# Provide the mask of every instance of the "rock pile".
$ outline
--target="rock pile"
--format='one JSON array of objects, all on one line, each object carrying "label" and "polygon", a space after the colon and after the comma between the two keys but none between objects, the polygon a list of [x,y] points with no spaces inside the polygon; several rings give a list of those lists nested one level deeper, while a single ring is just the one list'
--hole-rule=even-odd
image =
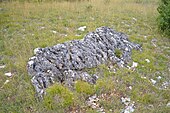
[{"label": "rock pile", "polygon": [[[29,75],[32,77],[31,81],[40,97],[45,93],[45,89],[49,86],[55,82],[59,82],[69,85],[67,86],[72,86],[74,82],[75,81],[79,79],[86,81],[92,84],[94,84],[96,81],[98,77],[97,75],[91,75],[86,72],[82,71],[84,70],[82,69],[95,67],[101,64],[105,64],[109,61],[113,63],[113,64],[117,64],[120,67],[124,67],[131,58],[131,53],[132,49],[141,50],[141,46],[138,44],[133,43],[129,41],[127,36],[123,33],[117,32],[107,27],[101,27],[96,29],[96,31],[88,33],[83,39],[79,40],[74,40],[70,41],[50,47],[42,48],[36,48],[34,51],[34,56],[29,59],[27,67]],[[116,49],[121,51],[122,54],[120,56],[116,56]]]}]

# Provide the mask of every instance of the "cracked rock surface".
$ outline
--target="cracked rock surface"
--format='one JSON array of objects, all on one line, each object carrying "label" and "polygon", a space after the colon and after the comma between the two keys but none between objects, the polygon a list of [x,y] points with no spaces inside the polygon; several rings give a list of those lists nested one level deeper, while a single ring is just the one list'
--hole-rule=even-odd
[{"label": "cracked rock surface", "polygon": [[[52,46],[53,47],[40,48],[36,48],[34,51],[34,56],[29,59],[27,66],[28,72],[31,77],[31,80],[34,87],[39,97],[43,96],[45,92],[45,89],[55,82],[58,82],[63,83],[69,86],[72,86],[76,80],[83,80],[89,83],[94,84],[95,84],[96,81],[98,77],[97,75],[91,75],[86,72],[83,71],[83,69],[96,67],[100,65],[101,64],[105,64],[108,62],[113,62],[111,63],[116,64],[120,67],[123,67],[127,65],[128,61],[131,60],[131,55],[132,49],[141,50],[141,46],[138,44],[133,43],[129,41],[127,35],[123,34],[125,33],[117,32],[111,28],[105,27],[101,27],[96,29],[96,31],[88,33],[83,39],[79,40],[73,40]],[[122,54],[119,56],[116,55],[116,50],[120,50]]]}]

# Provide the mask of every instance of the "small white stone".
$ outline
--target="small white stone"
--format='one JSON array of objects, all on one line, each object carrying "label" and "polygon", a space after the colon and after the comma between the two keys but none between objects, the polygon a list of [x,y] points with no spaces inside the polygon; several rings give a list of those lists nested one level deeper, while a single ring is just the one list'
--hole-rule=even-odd
[{"label": "small white stone", "polygon": [[1,67],[0,65],[0,69],[2,69],[6,67],[6,65],[2,65]]},{"label": "small white stone", "polygon": [[132,66],[130,67],[134,68],[138,66],[138,63],[137,62],[133,62]]},{"label": "small white stone", "polygon": [[10,80],[6,80],[4,83],[4,85],[8,83],[9,81]]},{"label": "small white stone", "polygon": [[129,89],[132,90],[132,86],[129,86]]},{"label": "small white stone", "polygon": [[126,101],[130,102],[130,98],[126,97],[126,99],[125,97]]},{"label": "small white stone", "polygon": [[126,110],[122,113],[130,113],[130,112]]},{"label": "small white stone", "polygon": [[147,39],[147,36],[144,36],[144,39]]},{"label": "small white stone", "polygon": [[152,84],[156,84],[157,81],[152,79],[151,80]]},{"label": "small white stone", "polygon": [[12,76],[12,73],[10,72],[4,74],[7,76],[10,77]]},{"label": "small white stone", "polygon": [[170,83],[166,81],[162,83],[162,86],[165,90],[169,85]]},{"label": "small white stone", "polygon": [[157,79],[159,80],[163,77],[160,76],[158,76]]},{"label": "small white stone", "polygon": [[131,18],[135,21],[137,21],[137,19],[135,18]]},{"label": "small white stone", "polygon": [[134,110],[133,106],[127,106],[127,107],[124,112],[125,113],[130,113],[134,112]]},{"label": "small white stone", "polygon": [[86,27],[87,26],[81,26],[83,27],[79,27],[78,30],[81,31],[85,31]]},{"label": "small white stone", "polygon": [[46,28],[44,27],[40,27],[40,30]]},{"label": "small white stone", "polygon": [[58,31],[54,31],[53,29],[52,33],[56,34],[57,32]]},{"label": "small white stone", "polygon": [[170,107],[170,102],[168,102],[167,105],[167,107]]},{"label": "small white stone", "polygon": [[125,97],[121,97],[122,104],[123,102],[125,105],[126,102],[130,102],[130,98],[127,97],[123,98]]},{"label": "small white stone", "polygon": [[141,76],[142,79],[146,79],[146,77]]},{"label": "small white stone", "polygon": [[149,63],[150,63],[150,60],[149,59],[145,59],[146,62]]}]

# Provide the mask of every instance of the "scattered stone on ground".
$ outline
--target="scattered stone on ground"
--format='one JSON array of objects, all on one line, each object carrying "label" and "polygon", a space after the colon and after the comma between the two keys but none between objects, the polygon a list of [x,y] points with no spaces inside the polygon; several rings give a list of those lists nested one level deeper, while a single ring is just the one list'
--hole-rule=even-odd
[{"label": "scattered stone on ground", "polygon": [[160,76],[158,76],[157,79],[159,80],[163,77]]},{"label": "scattered stone on ground", "polygon": [[147,36],[144,36],[144,39],[147,39]]},{"label": "scattered stone on ground", "polygon": [[[83,39],[79,40],[74,40],[55,45],[51,47],[40,48],[36,48],[34,51],[34,56],[29,59],[27,67],[29,75],[30,75],[32,79],[31,80],[40,98],[42,98],[45,92],[45,89],[55,82],[63,83],[69,86],[72,86],[76,80],[83,80],[91,84],[95,84],[96,81],[98,77],[96,74],[91,75],[86,72],[82,71],[85,70],[83,69],[96,67],[102,64],[107,64],[109,60],[112,64],[117,64],[119,68],[120,67],[127,67],[128,63],[131,59],[131,57],[132,49],[141,50],[141,46],[138,44],[133,43],[128,40],[128,36],[123,33],[114,31],[110,28],[106,27],[101,27],[96,29],[96,31],[88,33]],[[117,55],[116,50],[120,50],[121,52],[121,56]],[[134,67],[138,66],[134,63]],[[82,28],[86,28],[85,26]]]},{"label": "scattered stone on ground", "polygon": [[4,85],[8,83],[9,81],[10,80],[6,80],[4,83]]},{"label": "scattered stone on ground", "polygon": [[150,79],[153,85],[155,85],[157,81],[153,79]]},{"label": "scattered stone on ground", "polygon": [[57,34],[57,31],[52,30],[51,32],[55,34]]},{"label": "scattered stone on ground", "polygon": [[150,60],[149,59],[145,59],[146,62],[149,63],[150,63]]},{"label": "scattered stone on ground", "polygon": [[134,71],[135,69],[138,65],[138,63],[137,62],[133,62],[131,67],[128,68]]},{"label": "scattered stone on ground", "polygon": [[11,77],[12,75],[12,73],[10,72],[4,74],[8,77]]},{"label": "scattered stone on ground", "polygon": [[125,106],[125,107],[122,111],[122,113],[130,113],[134,112],[135,108],[134,110],[135,106],[135,102],[132,101],[131,103],[131,99],[128,97],[121,97],[121,101]]},{"label": "scattered stone on ground", "polygon": [[132,90],[132,86],[129,86],[129,89]]},{"label": "scattered stone on ground", "polygon": [[170,82],[166,81],[164,81],[161,86],[161,89],[167,89],[169,87],[170,83]]},{"label": "scattered stone on ground", "polygon": [[1,69],[5,68],[7,66],[5,65],[1,65],[0,68]]},{"label": "scattered stone on ground", "polygon": [[45,29],[45,27],[43,26],[39,28],[40,30]]},{"label": "scattered stone on ground", "polygon": [[167,107],[170,107],[170,102],[168,102],[167,105]]},{"label": "scattered stone on ground", "polygon": [[78,30],[81,31],[85,31],[87,27],[85,26],[81,26],[83,27],[79,27]]},{"label": "scattered stone on ground", "polygon": [[106,113],[103,111],[105,111],[103,107],[99,104],[99,99],[96,94],[94,95],[89,97],[86,102],[88,106],[92,108],[93,109],[94,109],[98,112],[102,113]]},{"label": "scattered stone on ground", "polygon": [[146,79],[146,77],[141,76],[142,79]]},{"label": "scattered stone on ground", "polygon": [[8,81],[10,80],[6,80],[2,86],[0,87],[3,88],[4,86],[5,85],[10,82]]},{"label": "scattered stone on ground", "polygon": [[133,17],[132,19],[135,21],[137,21],[137,19]]}]

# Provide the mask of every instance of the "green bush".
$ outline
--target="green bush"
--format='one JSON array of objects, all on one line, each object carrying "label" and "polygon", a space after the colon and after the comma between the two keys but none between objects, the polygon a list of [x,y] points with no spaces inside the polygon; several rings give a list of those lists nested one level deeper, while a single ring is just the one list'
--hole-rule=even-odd
[{"label": "green bush", "polygon": [[158,10],[159,14],[158,21],[159,29],[165,33],[165,34],[170,35],[170,0],[161,0],[161,2],[157,10]]}]

